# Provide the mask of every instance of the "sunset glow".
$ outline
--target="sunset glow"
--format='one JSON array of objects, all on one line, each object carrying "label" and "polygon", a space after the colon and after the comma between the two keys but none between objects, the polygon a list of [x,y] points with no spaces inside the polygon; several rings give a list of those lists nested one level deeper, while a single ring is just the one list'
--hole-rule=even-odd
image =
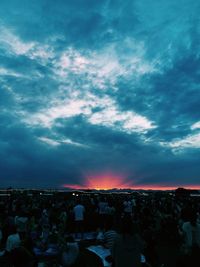
[{"label": "sunset glow", "polygon": [[98,190],[102,189],[107,190],[105,189],[122,188],[129,188],[133,186],[131,183],[126,181],[126,180],[123,176],[111,173],[105,173],[103,174],[91,175],[86,178],[86,186],[89,188],[100,189]]},{"label": "sunset glow", "polygon": [[68,184],[64,184],[63,187],[67,188],[78,189],[76,188],[83,189],[87,189],[106,190],[115,188],[120,189],[128,188],[132,188],[134,187],[132,183],[125,178],[126,177],[120,174],[116,174],[112,172],[104,172],[106,173],[95,174],[97,173],[91,174],[87,174],[85,178],[83,183],[81,185],[73,184],[72,185]]},{"label": "sunset glow", "polygon": [[182,187],[188,189],[200,189],[200,185],[182,185],[178,184],[173,186],[170,186],[166,184],[151,184],[147,185],[143,184],[138,185],[138,184],[131,183],[124,175],[120,174],[116,174],[113,172],[105,172],[107,173],[93,174],[87,175],[82,184],[65,184],[61,187],[73,189],[92,189],[99,190],[120,189],[130,189],[137,190],[141,189],[146,190],[174,190],[178,188],[178,187]]},{"label": "sunset glow", "polygon": [[114,189],[114,188],[119,189],[123,189],[142,190],[163,190],[161,191],[168,190],[174,190],[180,187],[182,188],[196,190],[200,190],[200,185],[195,185],[197,186],[191,185],[192,186],[186,185],[188,186],[180,185],[174,186],[156,185],[152,185],[146,186],[148,185],[132,186],[123,186],[123,185],[118,187],[114,186],[114,187],[108,185],[108,183],[104,184],[103,184],[96,186],[85,186],[81,185],[65,184],[61,187],[73,189],[75,190],[82,189],[82,190],[87,189],[105,190]]}]

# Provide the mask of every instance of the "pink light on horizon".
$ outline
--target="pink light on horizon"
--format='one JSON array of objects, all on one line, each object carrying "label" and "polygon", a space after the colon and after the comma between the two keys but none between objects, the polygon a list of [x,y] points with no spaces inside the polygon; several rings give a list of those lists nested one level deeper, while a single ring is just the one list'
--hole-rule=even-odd
[{"label": "pink light on horizon", "polygon": [[200,190],[200,185],[182,185],[178,184],[173,186],[165,185],[157,184],[159,185],[153,184],[155,185],[138,185],[133,188],[130,189],[136,189],[153,190],[174,190],[178,188],[182,188],[196,190]]},{"label": "pink light on horizon", "polygon": [[128,188],[133,187],[133,184],[124,177],[124,175],[118,174],[116,174],[112,172],[108,172],[104,173],[98,174],[93,174],[87,175],[86,180],[86,186],[90,188],[99,189],[104,189],[123,188]]},{"label": "pink light on horizon", "polygon": [[84,181],[80,184],[65,184],[61,186],[65,188],[78,189],[91,189],[102,190],[115,189],[113,188],[120,189],[131,189],[135,190],[139,189],[150,190],[173,190],[179,187],[182,187],[186,189],[200,189],[200,183],[199,185],[183,184],[179,184],[171,186],[166,184],[135,184],[131,181],[127,179],[126,175],[122,174],[115,173],[110,171],[106,171],[108,172],[86,174],[85,177]]},{"label": "pink light on horizon", "polygon": [[94,189],[99,190],[104,189],[104,190],[116,188],[122,188],[120,189],[127,188],[132,188],[133,186],[133,184],[125,178],[125,176],[121,174],[116,174],[112,172],[104,172],[96,174],[98,173],[89,174],[85,175],[85,178],[82,184],[79,185],[75,184],[64,184],[63,187],[69,187],[67,188],[78,189],[76,188],[83,189]]},{"label": "pink light on horizon", "polygon": [[89,189],[84,186],[79,184],[63,184],[62,187],[64,188],[75,189],[73,190],[80,189]]},{"label": "pink light on horizon", "polygon": [[110,187],[106,186],[102,187],[96,187],[86,186],[75,184],[65,184],[61,187],[73,189],[75,190],[80,189],[92,189],[101,190],[115,189],[113,188],[120,189],[127,189],[140,190],[138,189],[145,190],[174,190],[180,187],[181,188],[196,190],[200,190],[200,185],[190,185],[192,186],[186,185],[188,186],[180,185],[174,186],[150,185],[146,186],[148,185],[126,186],[122,186],[116,187],[118,186]]}]

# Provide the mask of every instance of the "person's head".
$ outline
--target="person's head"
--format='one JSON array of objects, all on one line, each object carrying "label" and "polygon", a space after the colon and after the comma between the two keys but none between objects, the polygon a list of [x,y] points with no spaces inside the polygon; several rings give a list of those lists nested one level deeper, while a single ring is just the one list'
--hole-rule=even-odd
[{"label": "person's head", "polygon": [[72,235],[68,235],[70,236],[66,237],[66,242],[69,243],[73,243],[75,241],[73,236]]},{"label": "person's head", "polygon": [[128,216],[124,216],[121,221],[121,233],[127,235],[131,235],[135,233],[135,228],[131,218],[131,216],[126,215]]},{"label": "person's head", "polygon": [[105,223],[105,231],[107,231],[113,229],[113,220],[110,218],[106,220]]},{"label": "person's head", "polygon": [[76,205],[81,205],[82,203],[81,199],[79,198],[81,197],[77,197],[76,201]]},{"label": "person's head", "polygon": [[15,225],[11,225],[9,231],[9,233],[10,235],[18,233],[17,232],[17,227]]}]

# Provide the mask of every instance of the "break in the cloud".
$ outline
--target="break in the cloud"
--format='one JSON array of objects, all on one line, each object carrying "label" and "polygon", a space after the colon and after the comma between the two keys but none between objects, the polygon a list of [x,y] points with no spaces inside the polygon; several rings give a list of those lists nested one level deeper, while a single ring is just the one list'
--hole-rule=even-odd
[{"label": "break in the cloud", "polygon": [[42,0],[29,3],[24,0],[2,1],[0,5],[0,122],[1,129],[0,138],[1,173],[0,177],[2,186],[26,186],[59,187],[63,185],[71,185],[86,186],[89,172],[90,184],[98,183],[96,177],[102,177],[103,183],[108,185],[106,179],[116,181],[118,186],[157,186],[200,185],[200,166],[198,162],[200,143],[199,75],[200,57],[199,51],[200,25],[198,12],[200,5],[197,1],[182,0],[174,1],[161,1],[132,0],[121,1],[106,0],[96,1],[88,0],[52,1]]}]

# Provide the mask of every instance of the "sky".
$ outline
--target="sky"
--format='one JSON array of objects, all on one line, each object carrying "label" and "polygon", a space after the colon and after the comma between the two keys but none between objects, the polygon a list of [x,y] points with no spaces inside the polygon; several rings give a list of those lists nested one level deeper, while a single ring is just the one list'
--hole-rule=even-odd
[{"label": "sky", "polygon": [[62,188],[66,187],[91,188],[110,188],[115,187],[150,188],[187,186],[200,187],[200,19],[199,15],[200,1],[188,0],[66,0],[37,0],[33,1],[19,0],[1,0],[0,6],[0,187]]}]

